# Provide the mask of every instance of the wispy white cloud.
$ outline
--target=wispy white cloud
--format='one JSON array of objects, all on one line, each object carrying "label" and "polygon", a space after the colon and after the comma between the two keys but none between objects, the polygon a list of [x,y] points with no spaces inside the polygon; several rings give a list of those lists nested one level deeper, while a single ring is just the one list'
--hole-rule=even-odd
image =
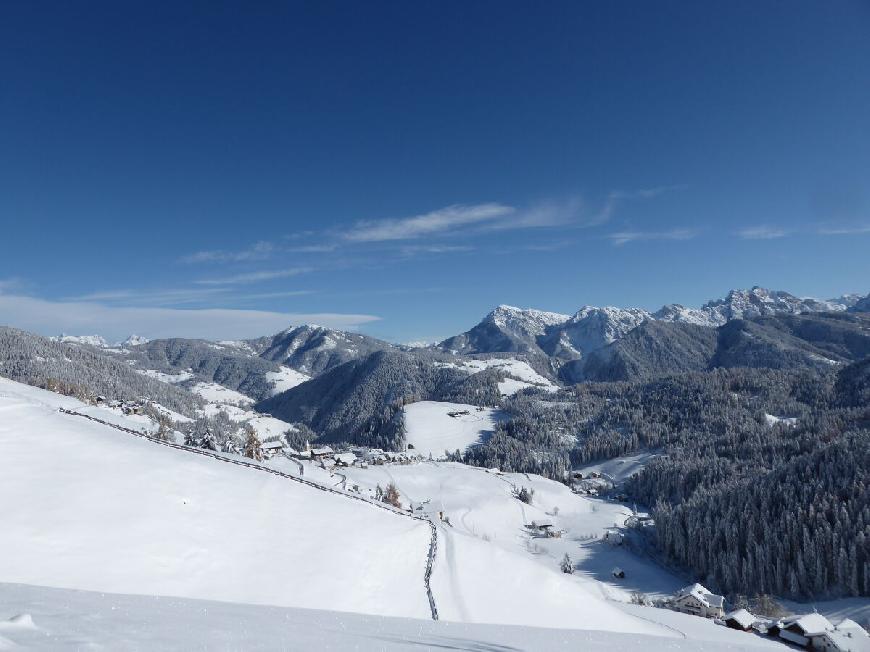
[{"label": "wispy white cloud", "polygon": [[193,264],[198,263],[221,262],[239,262],[256,261],[268,259],[274,252],[275,248],[272,243],[265,241],[260,241],[245,249],[237,251],[217,250],[209,250],[196,252],[181,258],[181,262]]},{"label": "wispy white cloud", "polygon": [[348,231],[340,235],[344,241],[358,243],[416,239],[427,236],[442,236],[466,233],[502,231],[565,226],[591,226],[599,224],[609,219],[612,209],[590,212],[580,198],[574,197],[567,200],[557,201],[553,200],[534,203],[524,207],[518,207],[500,203],[487,203],[471,205],[454,205],[430,212],[405,218],[359,221]]},{"label": "wispy white cloud", "polygon": [[698,235],[698,231],[691,229],[672,229],[672,230],[656,232],[626,231],[612,233],[607,236],[615,246],[621,246],[631,242],[657,240],[669,240],[680,241],[693,239]]},{"label": "wispy white cloud", "polygon": [[756,225],[758,226],[746,227],[736,232],[740,238],[748,240],[766,240],[782,238],[789,235],[789,231],[783,228],[769,225]]},{"label": "wispy white cloud", "polygon": [[118,289],[99,291],[74,296],[66,297],[64,301],[91,301],[145,305],[176,305],[197,303],[205,300],[209,300],[227,293],[229,288],[197,288],[141,289]]},{"label": "wispy white cloud", "polygon": [[684,190],[689,186],[682,184],[676,184],[672,185],[665,185],[628,191],[620,190],[611,192],[609,196],[614,199],[650,199],[674,191]]},{"label": "wispy white cloud", "polygon": [[578,197],[573,197],[562,201],[551,200],[534,203],[524,208],[515,208],[511,214],[505,216],[501,219],[481,225],[480,230],[485,231],[496,231],[566,226],[570,225],[584,227],[600,224],[600,217],[595,214],[588,214],[583,200]]},{"label": "wispy white cloud", "polygon": [[288,247],[283,250],[292,253],[328,253],[336,250],[338,247],[338,243],[327,243],[323,244],[316,244],[297,246]]},{"label": "wispy white cloud", "polygon": [[474,205],[454,205],[427,213],[406,218],[359,221],[348,231],[343,234],[343,239],[353,242],[373,242],[412,239],[428,235],[444,233],[460,227],[494,221],[516,213],[512,206],[494,203]]},{"label": "wispy white cloud", "polygon": [[309,296],[316,293],[312,290],[290,290],[292,291],[276,292],[254,293],[255,294],[247,293],[234,296],[233,299],[237,301],[242,300],[257,300],[281,298],[289,298],[303,296]]},{"label": "wispy white cloud", "polygon": [[255,300],[304,296],[314,294],[313,290],[291,290],[259,293],[241,292],[235,287],[195,287],[191,288],[157,289],[123,289],[100,291],[80,295],[65,297],[63,301],[74,302],[99,302],[114,305],[137,306],[176,306],[219,302],[225,304],[229,302],[236,303]]},{"label": "wispy white cloud", "polygon": [[254,310],[222,309],[190,309],[150,307],[109,306],[98,302],[68,301],[53,301],[27,296],[0,294],[0,323],[47,335],[63,332],[78,334],[100,334],[110,340],[121,339],[134,332],[150,338],[175,337],[205,338],[217,340],[251,338],[280,331],[293,325],[315,323],[336,328],[354,330],[360,326],[381,319],[375,315],[332,313],[288,313]]},{"label": "wispy white cloud", "polygon": [[817,232],[822,235],[858,235],[870,233],[870,224],[854,224],[856,225],[838,227],[826,226],[820,227]]},{"label": "wispy white cloud", "polygon": [[226,285],[247,284],[278,279],[293,277],[310,272],[313,269],[306,267],[299,267],[280,270],[261,271],[244,273],[218,278],[196,280],[195,283],[202,285]]},{"label": "wispy white cloud", "polygon": [[400,248],[400,255],[410,258],[419,255],[431,254],[435,255],[439,254],[462,253],[473,251],[475,247],[468,245],[462,245],[435,244],[431,245],[407,245]]}]

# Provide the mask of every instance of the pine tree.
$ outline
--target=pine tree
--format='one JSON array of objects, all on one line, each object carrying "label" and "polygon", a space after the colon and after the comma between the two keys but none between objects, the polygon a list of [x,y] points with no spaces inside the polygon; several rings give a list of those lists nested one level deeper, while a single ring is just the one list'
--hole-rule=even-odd
[{"label": "pine tree", "polygon": [[245,430],[246,436],[243,455],[248,458],[258,461],[262,461],[263,457],[261,443],[254,429],[250,424],[245,424]]}]

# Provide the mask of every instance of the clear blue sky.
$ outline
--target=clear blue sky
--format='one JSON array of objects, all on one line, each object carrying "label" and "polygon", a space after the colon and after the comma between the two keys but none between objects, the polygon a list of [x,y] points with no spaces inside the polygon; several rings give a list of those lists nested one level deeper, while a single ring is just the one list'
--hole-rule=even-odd
[{"label": "clear blue sky", "polygon": [[815,297],[870,290],[870,8],[867,2],[310,2],[304,3],[138,2],[28,2],[3,2],[0,12],[0,321],[47,332],[67,331],[234,336],[277,330],[282,321],[323,321],[399,341],[442,337],[466,329],[499,302],[571,313],[585,303],[656,308],[667,301],[693,305],[755,283]]}]

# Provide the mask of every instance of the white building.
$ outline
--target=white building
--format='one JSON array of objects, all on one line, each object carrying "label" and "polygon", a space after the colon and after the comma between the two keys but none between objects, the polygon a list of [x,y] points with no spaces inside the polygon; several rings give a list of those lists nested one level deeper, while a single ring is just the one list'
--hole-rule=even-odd
[{"label": "white building", "polygon": [[707,588],[702,585],[696,583],[680,590],[671,603],[673,609],[680,612],[708,618],[722,618],[724,614],[724,597],[710,592]]},{"label": "white building", "polygon": [[334,454],[334,458],[337,464],[341,466],[345,466],[349,467],[355,464],[357,460],[357,456],[352,452],[347,452],[343,453]]},{"label": "white building", "polygon": [[779,637],[787,641],[814,650],[819,650],[827,652],[870,652],[870,636],[862,627],[852,620],[846,619],[839,623],[836,627],[823,616],[817,613],[788,617],[779,624]]},{"label": "white building", "polygon": [[870,652],[870,634],[856,622],[849,619],[845,619],[837,625],[833,631],[826,631],[820,641],[813,640],[814,648],[828,652]]},{"label": "white building", "polygon": [[816,641],[821,642],[828,631],[833,631],[834,627],[825,617],[817,613],[793,616],[783,619],[779,627],[779,637],[799,646],[816,648]]}]

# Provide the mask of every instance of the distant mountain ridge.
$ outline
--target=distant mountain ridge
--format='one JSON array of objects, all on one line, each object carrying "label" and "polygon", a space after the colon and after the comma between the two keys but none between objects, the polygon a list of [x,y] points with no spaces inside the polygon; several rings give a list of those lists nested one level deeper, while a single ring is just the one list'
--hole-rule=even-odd
[{"label": "distant mountain ridge", "polygon": [[443,351],[458,354],[479,354],[503,352],[518,352],[542,355],[561,361],[577,360],[620,339],[643,323],[650,321],[681,323],[712,328],[718,327],[736,319],[764,317],[784,314],[859,311],[870,302],[870,295],[862,299],[855,295],[845,295],[837,299],[823,300],[812,298],[800,298],[782,290],[771,290],[755,286],[748,290],[731,290],[724,298],[710,301],[699,308],[690,308],[677,304],[669,304],[652,313],[640,308],[625,308],[585,306],[572,316],[536,310],[500,305],[469,331],[447,339],[436,346]]}]

